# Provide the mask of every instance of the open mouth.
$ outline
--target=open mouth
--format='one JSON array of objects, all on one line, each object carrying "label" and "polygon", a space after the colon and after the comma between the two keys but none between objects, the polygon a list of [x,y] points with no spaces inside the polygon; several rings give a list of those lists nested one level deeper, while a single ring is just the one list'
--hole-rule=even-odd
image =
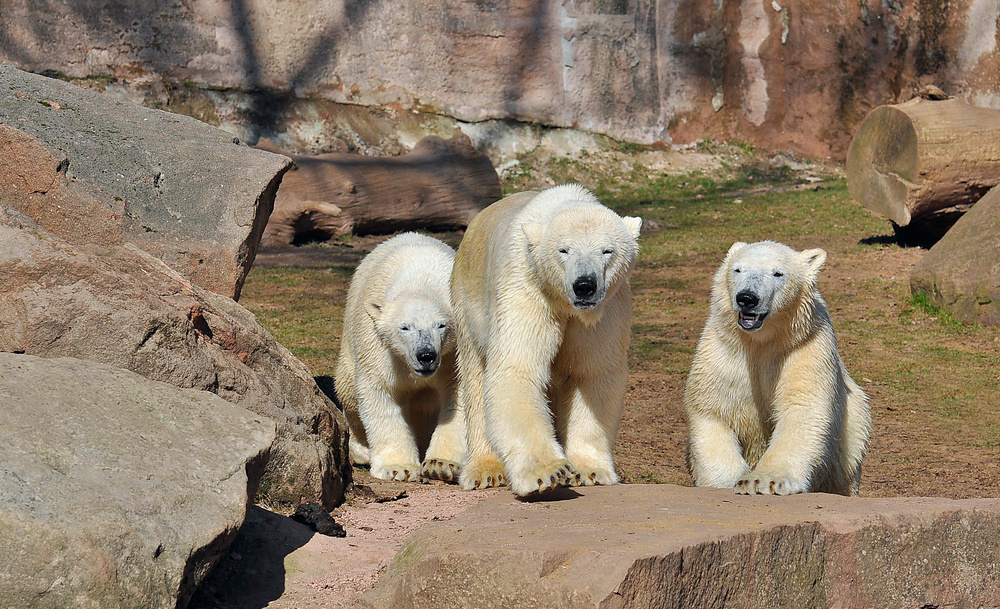
[{"label": "open mouth", "polygon": [[758,330],[762,325],[768,313],[756,314],[747,314],[739,311],[738,316],[738,325],[743,329],[747,331],[753,331]]}]

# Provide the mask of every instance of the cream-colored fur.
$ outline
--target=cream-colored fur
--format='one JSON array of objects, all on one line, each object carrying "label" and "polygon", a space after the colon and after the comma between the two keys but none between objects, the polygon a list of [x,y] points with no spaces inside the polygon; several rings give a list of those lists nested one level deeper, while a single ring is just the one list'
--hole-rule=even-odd
[{"label": "cream-colored fur", "polygon": [[729,487],[741,494],[787,494],[817,491],[857,496],[870,430],[870,414],[866,395],[850,377],[840,357],[828,310],[817,289],[817,276],[827,257],[821,248],[799,252],[780,244],[767,241],[753,244],[735,243],[714,278],[710,313],[688,378],[685,399],[689,428],[689,463],[696,486]]},{"label": "cream-colored fur", "polygon": [[627,378],[627,347],[630,339],[631,297],[629,277],[635,259],[641,219],[619,217],[581,187],[567,184],[538,193],[528,192],[510,196],[484,209],[471,223],[458,250],[452,280],[452,295],[459,354],[459,403],[466,416],[469,454],[460,478],[462,489],[483,488],[509,482],[513,492],[522,496],[565,485],[617,483],[612,451],[622,414]]},{"label": "cream-colored fur", "polygon": [[455,253],[450,247],[434,238],[407,232],[381,243],[360,263],[352,279],[347,298],[340,355],[335,376],[335,388],[347,415],[351,433],[350,453],[353,463],[371,463],[371,474],[381,479],[415,481],[423,477],[456,481],[465,453],[465,421],[455,407],[455,354],[449,288],[450,277]]}]

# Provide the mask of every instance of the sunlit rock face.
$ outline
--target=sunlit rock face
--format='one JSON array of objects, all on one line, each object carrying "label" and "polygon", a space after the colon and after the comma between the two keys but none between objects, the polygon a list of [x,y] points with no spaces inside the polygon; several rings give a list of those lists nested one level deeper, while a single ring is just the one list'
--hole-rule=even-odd
[{"label": "sunlit rock face", "polygon": [[358,2],[345,0],[305,4],[278,0],[141,2],[118,6],[92,0],[13,1],[4,3],[4,29],[0,34],[0,60],[34,71],[91,79],[90,85],[218,123],[252,143],[259,134],[302,151],[409,148],[425,133],[449,134],[456,124],[506,119],[595,132],[634,142],[684,144],[701,138],[736,139],[811,156],[843,158],[856,125],[873,106],[908,99],[919,85],[932,83],[979,106],[1000,107],[1000,53],[997,49],[998,6],[994,0],[876,0],[835,4],[790,0],[519,0]]}]

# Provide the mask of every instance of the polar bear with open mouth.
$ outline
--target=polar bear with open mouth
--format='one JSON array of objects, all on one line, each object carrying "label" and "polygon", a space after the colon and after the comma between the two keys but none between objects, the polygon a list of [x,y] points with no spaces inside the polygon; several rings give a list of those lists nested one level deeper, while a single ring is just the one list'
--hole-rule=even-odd
[{"label": "polar bear with open mouth", "polygon": [[765,241],[752,244],[734,243],[715,276],[709,317],[700,340],[686,386],[685,403],[689,428],[689,466],[696,486],[733,488],[739,494],[788,494],[816,491],[857,496],[872,421],[866,395],[850,377],[840,357],[830,315],[817,287],[817,277],[827,258],[822,248],[799,252],[779,243]]}]

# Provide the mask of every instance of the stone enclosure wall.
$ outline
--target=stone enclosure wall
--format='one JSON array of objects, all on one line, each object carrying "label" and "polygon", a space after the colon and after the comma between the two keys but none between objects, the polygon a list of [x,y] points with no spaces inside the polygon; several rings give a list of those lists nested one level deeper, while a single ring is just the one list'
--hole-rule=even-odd
[{"label": "stone enclosure wall", "polygon": [[457,123],[510,120],[590,131],[637,143],[683,144],[703,138],[741,140],[806,156],[842,159],[858,122],[876,105],[906,100],[920,84],[932,83],[977,105],[1000,108],[999,6],[995,0],[857,0],[830,2],[788,0],[335,0],[316,4],[281,0],[180,0],[109,3],[98,0],[4,0],[0,28],[0,60],[28,70],[88,80],[92,86],[219,124],[251,143],[261,134],[302,152],[354,149],[401,153],[428,132],[447,136]]}]

